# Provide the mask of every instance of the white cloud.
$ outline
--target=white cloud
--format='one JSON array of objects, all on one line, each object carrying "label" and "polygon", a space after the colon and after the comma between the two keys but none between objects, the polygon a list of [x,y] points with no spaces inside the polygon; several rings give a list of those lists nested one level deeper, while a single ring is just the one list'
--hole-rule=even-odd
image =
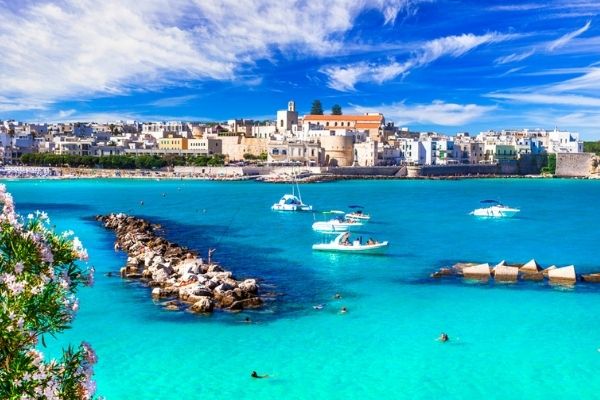
[{"label": "white cloud", "polygon": [[186,95],[184,96],[178,96],[162,98],[148,103],[148,105],[155,107],[174,107],[179,106],[197,98],[198,98],[198,95]]},{"label": "white cloud", "polygon": [[328,86],[338,91],[351,91],[355,89],[355,85],[360,82],[371,82],[379,84],[396,78],[401,75],[408,73],[410,69],[424,66],[444,56],[459,57],[483,44],[509,40],[514,35],[504,35],[496,33],[489,33],[484,35],[465,34],[440,38],[429,41],[421,45],[417,51],[407,60],[401,63],[394,60],[379,64],[362,62],[343,65],[334,65],[321,68],[320,72],[328,76]]},{"label": "white cloud", "polygon": [[548,51],[553,51],[563,46],[569,42],[576,37],[584,33],[589,29],[591,25],[591,21],[588,21],[582,28],[566,34],[555,40],[550,43],[547,47]]},{"label": "white cloud", "polygon": [[531,50],[525,52],[519,53],[513,53],[509,55],[497,58],[495,61],[496,64],[503,64],[522,61],[523,60],[530,57],[531,56],[535,53],[535,49],[531,49]]},{"label": "white cloud", "polygon": [[408,105],[403,102],[401,102],[373,107],[367,107],[356,105],[352,106],[352,111],[357,113],[372,112],[380,112],[384,114],[387,119],[395,121],[400,125],[415,124],[430,124],[444,126],[460,126],[474,121],[484,116],[496,108],[495,106],[485,106],[474,104],[461,104],[447,103],[438,100],[428,104],[422,104]]},{"label": "white cloud", "polygon": [[538,93],[491,93],[486,95],[487,97],[504,100],[508,100],[526,103],[539,104],[565,105],[572,106],[587,106],[600,107],[600,98],[576,95],[562,94],[557,95]]},{"label": "white cloud", "polygon": [[195,0],[64,0],[54,3],[28,1],[17,7],[0,7],[0,85],[4,96],[12,100],[27,98],[42,103],[65,99],[87,98],[109,94],[120,94],[142,89],[152,90],[183,81],[209,79],[232,80],[247,66],[260,59],[270,59],[274,53],[330,55],[343,48],[343,34],[351,28],[357,16],[368,9],[380,11],[386,23],[393,23],[398,13],[409,8],[412,0],[376,0],[368,2],[360,0],[333,0],[328,2],[263,0],[250,1],[228,0],[203,1]]},{"label": "white cloud", "polygon": [[551,85],[547,90],[551,92],[570,92],[574,91],[585,92],[591,92],[595,94],[600,88],[600,68],[590,68],[590,70],[581,76]]}]

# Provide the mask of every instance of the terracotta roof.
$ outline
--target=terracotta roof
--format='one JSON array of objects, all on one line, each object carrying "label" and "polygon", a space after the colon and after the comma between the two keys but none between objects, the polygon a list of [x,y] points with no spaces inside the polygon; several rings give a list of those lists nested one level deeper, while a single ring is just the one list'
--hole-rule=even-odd
[{"label": "terracotta roof", "polygon": [[368,129],[379,128],[381,124],[378,122],[358,122],[355,124],[355,128],[360,129]]},{"label": "terracotta roof", "polygon": [[384,119],[383,115],[305,115],[303,119],[306,121],[344,121],[367,122],[376,122],[380,123]]}]

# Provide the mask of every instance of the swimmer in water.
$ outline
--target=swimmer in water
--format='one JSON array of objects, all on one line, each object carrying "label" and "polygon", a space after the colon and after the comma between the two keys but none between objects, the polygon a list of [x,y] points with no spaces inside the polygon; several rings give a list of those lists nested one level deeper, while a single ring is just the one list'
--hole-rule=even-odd
[{"label": "swimmer in water", "polygon": [[340,293],[336,293],[334,296],[334,299],[341,299],[342,297]]},{"label": "swimmer in water", "polygon": [[341,314],[343,314],[347,313],[347,309],[346,307],[342,307],[340,311]]},{"label": "swimmer in water", "polygon": [[314,306],[313,305],[313,309],[318,310],[320,310],[324,308],[324,304],[319,304]]},{"label": "swimmer in water", "polygon": [[244,322],[245,323],[250,323],[252,322],[250,318],[249,317],[245,317]]},{"label": "swimmer in water", "polygon": [[142,201],[144,200],[140,201],[140,205],[143,206],[144,205],[144,201]]},{"label": "swimmer in water", "polygon": [[252,371],[251,376],[253,378],[260,379],[264,378],[268,378],[270,376],[266,374],[264,375],[258,375],[256,371]]},{"label": "swimmer in water", "polygon": [[441,342],[445,342],[449,341],[449,337],[446,333],[442,332],[437,340]]}]

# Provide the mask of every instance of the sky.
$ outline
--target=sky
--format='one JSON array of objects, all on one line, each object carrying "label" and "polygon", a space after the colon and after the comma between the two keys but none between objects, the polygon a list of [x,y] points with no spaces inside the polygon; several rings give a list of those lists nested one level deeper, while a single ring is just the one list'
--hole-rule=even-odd
[{"label": "sky", "polygon": [[330,0],[326,1],[236,0],[0,0],[0,118],[34,122],[141,120],[225,120],[233,118],[274,119],[277,110],[286,108],[288,100],[294,100],[301,115],[309,112],[313,99],[320,99],[327,113],[333,104],[341,105],[344,113],[382,112],[388,121],[415,130],[435,131],[450,134],[494,129],[531,128],[563,129],[580,132],[583,139],[600,139],[600,0],[504,0],[500,1],[416,0]]}]

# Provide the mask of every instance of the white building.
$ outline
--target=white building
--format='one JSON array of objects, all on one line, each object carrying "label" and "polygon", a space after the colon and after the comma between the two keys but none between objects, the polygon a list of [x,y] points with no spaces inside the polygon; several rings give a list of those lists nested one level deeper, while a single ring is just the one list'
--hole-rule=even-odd
[{"label": "white building", "polygon": [[281,110],[277,111],[277,130],[279,133],[283,133],[292,131],[294,125],[298,125],[298,115],[294,101],[289,101],[287,110]]},{"label": "white building", "polygon": [[374,166],[378,164],[378,142],[369,140],[370,141],[366,141],[354,144],[354,166],[361,166],[365,167],[370,166]]}]

